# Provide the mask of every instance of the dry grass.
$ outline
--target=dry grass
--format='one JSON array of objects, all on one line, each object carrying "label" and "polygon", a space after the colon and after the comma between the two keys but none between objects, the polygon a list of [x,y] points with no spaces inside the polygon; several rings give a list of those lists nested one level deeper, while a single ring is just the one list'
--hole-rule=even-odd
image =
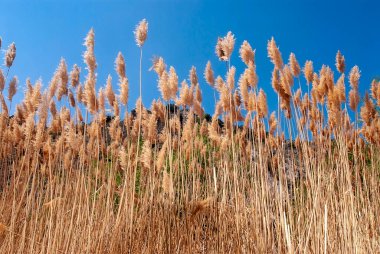
[{"label": "dry grass", "polygon": [[[231,64],[230,57],[236,40],[231,32],[217,40],[216,55],[227,64],[226,78],[216,77],[209,61],[204,74],[207,83],[215,89],[215,112],[211,119],[205,117],[202,105],[202,95],[196,69],[191,69],[189,79],[178,88],[178,77],[173,67],[168,68],[162,58],[155,58],[152,69],[158,74],[158,84],[164,100],[154,101],[149,111],[138,99],[134,112],[125,112],[129,90],[123,55],[118,55],[115,68],[119,78],[120,92],[115,94],[109,77],[106,88],[96,91],[96,59],[94,53],[95,34],[92,29],[85,39],[85,74],[76,64],[70,73],[62,60],[47,89],[43,92],[40,81],[33,85],[28,80],[23,103],[18,104],[13,118],[7,114],[17,87],[17,78],[10,79],[0,72],[1,103],[0,128],[0,253],[306,253],[380,253],[380,160],[380,119],[375,103],[380,104],[380,85],[375,81],[371,86],[371,93],[360,106],[358,87],[360,72],[356,66],[347,74],[351,89],[346,100],[344,56],[338,51],[336,65],[340,78],[335,81],[333,71],[325,65],[315,74],[311,60],[306,62],[302,71],[294,54],[290,55],[288,65],[284,61],[273,37],[268,43],[268,55],[274,65],[272,85],[278,96],[278,110],[269,115],[265,92],[259,87],[254,59],[255,52],[245,40],[239,51],[246,66],[238,80],[235,76],[238,71]],[[147,24],[144,19],[136,28],[136,41],[141,50],[147,38]],[[6,54],[7,74],[17,53],[13,43]],[[3,92],[6,82],[10,83],[7,105]],[[354,119],[350,119],[349,106],[353,111]],[[106,112],[112,112],[113,118],[106,118]],[[143,84],[140,74],[140,91]],[[294,88],[295,80],[299,87]]]}]

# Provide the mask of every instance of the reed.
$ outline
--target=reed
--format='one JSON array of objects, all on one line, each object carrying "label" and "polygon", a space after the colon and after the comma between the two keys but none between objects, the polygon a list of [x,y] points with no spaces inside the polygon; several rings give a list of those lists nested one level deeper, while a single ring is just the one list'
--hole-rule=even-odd
[{"label": "reed", "polygon": [[[135,110],[128,111],[129,87],[124,56],[119,52],[115,61],[115,73],[108,76],[104,86],[96,90],[97,85],[94,29],[90,30],[85,39],[84,66],[76,64],[69,73],[65,61],[61,60],[47,88],[43,89],[41,81],[27,81],[24,96],[12,116],[12,99],[17,92],[18,80],[16,76],[7,83],[7,76],[0,70],[0,98],[1,102],[0,127],[0,253],[286,253],[315,252],[348,253],[375,253],[380,251],[380,200],[380,160],[378,155],[380,151],[380,84],[374,80],[361,103],[359,91],[360,71],[356,65],[346,74],[345,58],[339,50],[336,56],[336,68],[340,76],[334,79],[334,70],[323,65],[318,73],[309,59],[302,69],[295,55],[291,52],[288,63],[283,62],[281,52],[274,39],[269,40],[267,47],[269,60],[273,63],[271,87],[278,96],[277,110],[269,113],[266,89],[270,89],[260,83],[256,70],[255,51],[247,40],[242,42],[238,51],[244,67],[240,71],[230,59],[237,41],[231,32],[217,40],[215,52],[219,60],[226,63],[226,73],[214,73],[210,60],[206,63],[202,79],[198,79],[197,70],[194,66],[178,88],[180,78],[173,66],[167,66],[162,57],[154,58],[152,69],[158,74],[157,86],[162,95],[147,109],[142,102],[142,48],[147,39],[148,23],[144,19],[135,28],[135,39],[140,51],[140,96],[135,105]],[[215,110],[213,115],[205,114],[202,104],[204,100],[201,87],[205,82],[214,90]],[[17,49],[13,42],[5,53],[6,71],[13,65]],[[111,75],[117,75],[119,92],[115,95]],[[299,88],[293,89],[295,80],[299,81]],[[8,85],[8,96],[4,97],[3,91]],[[125,115],[121,116],[121,107],[125,107]],[[346,93],[347,80],[351,89]]]}]

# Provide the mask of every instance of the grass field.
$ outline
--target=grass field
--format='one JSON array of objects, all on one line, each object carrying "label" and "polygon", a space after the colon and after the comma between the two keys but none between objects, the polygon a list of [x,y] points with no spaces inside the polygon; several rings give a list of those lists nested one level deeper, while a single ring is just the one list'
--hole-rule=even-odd
[{"label": "grass field", "polygon": [[[27,80],[23,101],[16,104],[12,100],[19,87],[17,77],[7,76],[16,56],[15,43],[6,49],[4,67],[0,73],[0,253],[375,253],[380,252],[380,118],[378,108],[380,104],[380,83],[375,81],[368,87],[371,92],[360,99],[359,90],[360,71],[357,66],[345,71],[345,57],[338,51],[334,68],[324,66],[317,72],[310,60],[300,67],[293,53],[285,64],[274,39],[268,40],[268,58],[273,63],[272,86],[278,96],[276,112],[268,112],[266,94],[258,82],[254,57],[256,53],[245,40],[238,50],[232,32],[217,40],[215,52],[220,60],[226,62],[226,73],[216,75],[209,61],[201,77],[193,67],[188,78],[180,84],[174,67],[166,66],[163,58],[154,58],[151,69],[157,73],[160,97],[147,107],[138,100],[132,111],[127,111],[129,87],[124,58],[120,53],[115,61],[118,91],[114,92],[110,75],[105,87],[96,90],[96,59],[94,53],[95,34],[91,29],[85,39],[84,66],[75,65],[70,72],[63,58],[45,91],[40,81],[33,84]],[[215,92],[215,112],[210,116],[203,111],[200,83],[212,86]],[[135,27],[136,49],[143,51],[149,24],[144,20]],[[238,71],[229,60],[233,50],[239,53],[246,67]],[[143,90],[141,63],[146,59],[140,58],[140,98]]]}]

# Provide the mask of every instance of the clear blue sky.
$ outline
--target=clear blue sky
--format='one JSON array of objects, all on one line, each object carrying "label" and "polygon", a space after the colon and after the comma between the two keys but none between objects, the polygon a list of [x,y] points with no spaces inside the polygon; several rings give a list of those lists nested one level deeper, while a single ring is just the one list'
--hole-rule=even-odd
[{"label": "clear blue sky", "polygon": [[114,61],[119,50],[124,54],[130,83],[130,97],[129,108],[133,107],[138,94],[138,72],[139,52],[134,40],[133,32],[135,25],[145,17],[149,23],[148,39],[144,45],[143,68],[143,84],[144,104],[150,106],[151,99],[159,97],[155,73],[149,71],[152,55],[162,56],[168,65],[174,65],[181,81],[186,78],[192,65],[196,66],[203,90],[204,106],[207,112],[213,113],[213,91],[204,83],[203,72],[207,60],[211,60],[214,70],[218,74],[225,75],[225,64],[218,61],[214,53],[215,44],[218,36],[223,36],[230,30],[236,35],[235,50],[232,57],[232,64],[238,67],[237,80],[243,66],[238,56],[238,49],[243,41],[247,39],[256,51],[256,60],[260,86],[266,90],[271,111],[276,109],[277,98],[271,88],[270,81],[272,65],[267,57],[266,47],[268,39],[274,36],[285,61],[291,52],[295,53],[302,66],[307,59],[313,60],[315,68],[320,68],[323,63],[334,68],[335,54],[339,48],[346,57],[347,70],[356,64],[362,69],[361,92],[369,88],[370,81],[376,75],[380,75],[380,5],[379,1],[329,1],[321,0],[206,1],[197,0],[189,1],[140,1],[64,1],[1,1],[0,35],[3,39],[3,51],[10,42],[17,42],[17,57],[9,75],[17,75],[20,80],[19,92],[15,98],[15,102],[20,102],[26,78],[30,77],[33,82],[41,77],[46,88],[62,56],[65,58],[70,69],[75,62],[84,68],[82,56],[84,49],[82,41],[91,27],[95,28],[96,42],[95,49],[98,65],[98,88],[104,85],[108,74],[114,76],[114,88],[117,89]]}]

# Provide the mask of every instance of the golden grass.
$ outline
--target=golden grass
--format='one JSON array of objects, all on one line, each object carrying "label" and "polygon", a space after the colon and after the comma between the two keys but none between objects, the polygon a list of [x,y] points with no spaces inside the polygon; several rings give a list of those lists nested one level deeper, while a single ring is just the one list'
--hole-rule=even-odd
[{"label": "golden grass", "polygon": [[[272,86],[278,96],[278,110],[269,114],[265,92],[258,82],[254,58],[255,50],[245,40],[238,53],[247,67],[240,71],[230,64],[236,40],[231,32],[217,40],[216,53],[220,60],[228,62],[225,79],[215,74],[209,61],[204,72],[205,81],[215,90],[215,114],[207,118],[202,107],[202,94],[195,66],[190,70],[189,81],[184,80],[178,90],[178,77],[173,66],[168,68],[162,58],[154,59],[152,68],[158,75],[158,86],[164,101],[153,101],[150,111],[138,100],[132,113],[126,110],[129,88],[123,56],[119,53],[115,62],[120,93],[114,94],[110,75],[106,87],[96,91],[96,59],[94,53],[95,32],[91,30],[85,40],[85,69],[75,65],[70,73],[63,58],[46,91],[42,90],[40,80],[34,84],[27,82],[24,99],[16,108],[14,116],[10,117],[6,98],[11,103],[19,81],[0,72],[1,103],[0,128],[0,253],[315,253],[380,253],[380,167],[379,149],[380,141],[380,117],[375,105],[380,106],[380,85],[375,80],[371,85],[371,97],[367,94],[360,108],[358,84],[360,77],[359,68],[355,66],[348,74],[351,90],[346,101],[344,56],[338,51],[335,63],[340,76],[336,81],[332,69],[324,65],[317,74],[311,61],[306,62],[303,69],[305,83],[295,55],[290,53],[289,63],[285,64],[273,37],[268,43],[268,56],[273,63]],[[142,45],[147,42],[147,22],[143,19],[135,29],[136,41],[141,50],[140,65],[142,60]],[[7,74],[16,55],[16,47],[12,43],[6,54]],[[2,94],[7,81],[9,92],[8,99]],[[351,119],[348,106],[354,111],[355,118]],[[143,85],[140,67],[140,91]],[[242,73],[238,80],[235,73]],[[108,111],[113,117],[105,117]]]}]

